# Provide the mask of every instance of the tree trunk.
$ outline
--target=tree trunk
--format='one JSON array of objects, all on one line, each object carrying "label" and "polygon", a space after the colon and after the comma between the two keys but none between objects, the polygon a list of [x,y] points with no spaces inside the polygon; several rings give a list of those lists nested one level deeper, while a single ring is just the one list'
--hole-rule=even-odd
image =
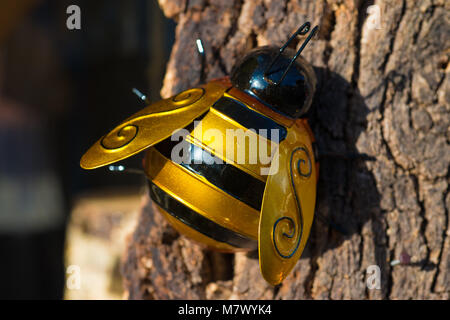
[{"label": "tree trunk", "polygon": [[[260,276],[257,253],[225,254],[207,251],[177,234],[159,214],[154,214],[150,200],[146,200],[136,229],[130,239],[123,266],[125,285],[129,298],[164,299],[230,298],[241,299],[449,299],[450,240],[448,235],[450,196],[448,191],[450,154],[449,141],[449,125],[450,87],[448,61],[449,57],[449,2],[442,0],[410,0],[380,1],[336,0],[317,1],[293,0],[159,0],[165,15],[177,21],[176,37],[162,91],[164,98],[198,84],[201,64],[195,46],[195,38],[202,38],[206,51],[206,78],[211,79],[229,74],[236,60],[253,47],[270,44],[280,45],[305,21],[320,25],[320,32],[301,54],[314,66],[319,81],[310,121],[321,152],[330,156],[321,158],[316,215],[307,247],[293,271],[280,286],[272,287]],[[371,264],[379,266],[381,273],[381,289],[370,289],[366,284]],[[358,152],[370,155],[372,161],[340,158],[332,155]],[[391,262],[401,259],[401,264]]]}]

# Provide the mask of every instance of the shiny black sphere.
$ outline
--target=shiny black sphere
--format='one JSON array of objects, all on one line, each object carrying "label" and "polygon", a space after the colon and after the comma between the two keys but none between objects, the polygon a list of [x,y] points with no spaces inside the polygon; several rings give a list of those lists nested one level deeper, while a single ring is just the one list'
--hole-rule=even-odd
[{"label": "shiny black sphere", "polygon": [[306,114],[310,107],[316,86],[316,79],[314,71],[305,59],[299,56],[287,73],[284,79],[280,83],[279,81],[295,54],[294,50],[287,48],[274,63],[269,70],[267,70],[279,51],[279,48],[275,47],[266,46],[254,49],[244,56],[236,65],[231,74],[231,81],[233,86],[251,95],[278,112],[292,118],[298,118]]}]

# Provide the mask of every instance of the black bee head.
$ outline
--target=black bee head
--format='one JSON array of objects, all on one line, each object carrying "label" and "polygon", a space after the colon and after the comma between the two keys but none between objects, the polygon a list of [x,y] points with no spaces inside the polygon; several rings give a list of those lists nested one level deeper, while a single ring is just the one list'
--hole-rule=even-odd
[{"label": "black bee head", "polygon": [[259,100],[278,112],[293,118],[298,118],[304,115],[308,111],[312,101],[316,85],[316,79],[314,71],[307,61],[300,56],[294,60],[295,53],[292,49],[286,48],[281,54],[279,48],[275,47],[266,46],[252,50],[239,61],[234,68],[231,74],[231,83],[237,88],[255,97]]}]

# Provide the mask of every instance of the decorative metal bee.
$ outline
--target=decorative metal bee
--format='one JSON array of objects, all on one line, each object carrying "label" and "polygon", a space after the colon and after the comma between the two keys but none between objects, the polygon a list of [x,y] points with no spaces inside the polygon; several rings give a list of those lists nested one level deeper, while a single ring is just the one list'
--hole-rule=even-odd
[{"label": "decorative metal bee", "polygon": [[[310,22],[300,27],[281,48],[267,46],[254,49],[244,56],[233,70],[231,76],[216,80],[149,105],[123,122],[93,145],[81,159],[80,166],[85,169],[93,169],[108,165],[146,150],[144,168],[149,181],[150,196],[167,220],[181,233],[209,247],[223,251],[252,250],[258,248],[261,272],[264,278],[273,285],[281,283],[293,268],[300,257],[309,235],[314,215],[318,174],[318,164],[315,153],[314,137],[305,116],[311,104],[316,84],[315,72],[300,54],[317,30],[317,26],[310,31]],[[268,174],[261,174],[264,164],[259,160],[254,163],[248,161],[240,162],[229,156],[228,151],[243,151],[248,156],[251,150],[247,144],[239,142],[227,146],[227,152],[223,151],[223,141],[204,136],[208,129],[218,130],[224,133],[228,130],[249,129],[246,133],[259,139],[258,148],[269,149],[271,157]],[[188,131],[182,137],[188,148],[187,161],[173,162],[173,152],[177,142],[173,140],[172,134],[183,128]],[[310,33],[297,52],[287,47],[293,38]],[[200,135],[194,134],[198,129],[195,120],[201,120]],[[278,132],[278,139],[273,139],[271,132]],[[204,161],[205,156],[215,161]]]}]

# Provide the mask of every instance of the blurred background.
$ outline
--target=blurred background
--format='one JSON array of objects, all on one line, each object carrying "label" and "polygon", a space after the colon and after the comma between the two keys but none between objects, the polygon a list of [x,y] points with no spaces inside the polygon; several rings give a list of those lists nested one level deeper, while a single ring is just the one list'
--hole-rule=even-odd
[{"label": "blurred background", "polygon": [[[135,87],[146,93],[152,102],[158,99],[166,64],[174,38],[175,23],[163,16],[156,0],[99,0],[95,1],[37,0],[5,0],[0,6],[0,299],[100,299],[121,298],[120,260],[126,238],[133,226],[140,204],[140,196],[143,180],[141,176],[109,172],[105,169],[84,172],[79,166],[79,159],[89,146],[119,122],[143,107],[143,103],[130,90]],[[69,30],[65,24],[70,15],[66,12],[68,5],[78,5],[81,9],[81,29]],[[139,167],[141,160],[137,157],[126,165]],[[77,287],[77,279],[69,279],[79,273],[82,285]],[[67,287],[67,281],[72,281],[72,286]]]}]

